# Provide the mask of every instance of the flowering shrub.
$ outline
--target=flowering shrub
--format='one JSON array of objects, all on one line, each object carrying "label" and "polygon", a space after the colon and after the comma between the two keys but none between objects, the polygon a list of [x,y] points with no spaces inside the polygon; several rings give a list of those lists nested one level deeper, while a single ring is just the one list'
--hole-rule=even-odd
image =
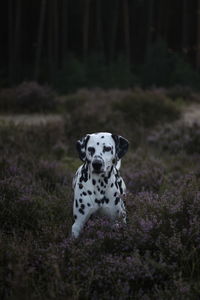
[{"label": "flowering shrub", "polygon": [[134,124],[146,127],[151,127],[158,123],[162,120],[161,122],[172,121],[178,118],[180,114],[178,110],[174,104],[162,93],[156,91],[143,91],[139,89],[123,99],[123,101],[119,102],[114,105],[114,108],[121,111],[128,122],[133,126]]},{"label": "flowering shrub", "polygon": [[[143,141],[137,151],[129,151],[122,166],[122,172],[129,191],[126,201],[128,219],[125,225],[118,220],[114,223],[104,217],[94,217],[89,220],[79,238],[74,241],[70,236],[72,222],[72,195],[71,188],[72,174],[80,163],[72,155],[72,128],[67,129],[60,123],[32,126],[27,126],[9,124],[0,126],[0,271],[0,298],[5,299],[160,299],[198,299],[200,292],[200,246],[200,195],[199,188],[200,184],[199,167],[196,163],[199,159],[198,126],[183,129],[182,125],[174,129],[163,124],[163,140],[159,130],[157,141],[153,134],[157,147],[151,147]],[[173,131],[178,132],[179,143],[184,145],[185,153],[181,152],[183,147],[178,148],[175,155],[172,146],[177,138]],[[164,144],[168,146],[167,151],[157,151]],[[188,144],[187,134],[192,137],[192,144]],[[95,112],[96,106],[90,106],[90,113]],[[169,127],[169,133],[164,132]]]},{"label": "flowering shrub", "polygon": [[167,96],[174,100],[183,99],[186,101],[197,101],[197,98],[192,88],[191,88],[187,86],[183,86],[177,85],[175,86],[165,90]]},{"label": "flowering shrub", "polygon": [[126,180],[127,189],[133,193],[136,193],[144,191],[151,191],[158,192],[163,185],[165,180],[165,175],[166,171],[164,166],[162,162],[148,155],[148,156],[140,149],[128,158],[127,166],[123,172],[124,176],[125,176]]},{"label": "flowering shrub", "polygon": [[95,89],[90,91],[86,90],[80,90],[75,94],[69,95],[62,100],[62,107],[65,112],[65,128],[67,135],[72,137],[72,143],[73,143],[87,132],[94,132],[105,131],[118,133],[127,137],[127,138],[136,148],[141,142],[141,140],[145,138],[150,128],[160,123],[167,122],[178,119],[180,116],[180,110],[174,102],[169,99],[161,89],[157,89],[144,91],[140,89],[128,90],[123,91],[117,90],[112,90],[106,91],[99,89]]},{"label": "flowering shrub", "polygon": [[24,82],[15,88],[6,89],[1,91],[0,96],[0,110],[4,112],[21,112],[19,113],[26,112],[31,113],[40,112],[51,111],[55,110],[56,106],[55,94],[52,89],[48,86],[44,86],[40,85],[36,82]]},{"label": "flowering shrub", "polygon": [[[33,126],[15,125],[12,123],[1,126],[0,143],[0,153],[2,154],[9,155],[19,153],[19,155],[30,154],[31,156],[38,157],[44,155],[45,157],[49,155],[53,149],[54,154],[57,155],[55,149],[61,142],[67,144],[63,124],[59,122],[55,122],[51,123],[43,124]],[[22,157],[22,164],[24,159]]]},{"label": "flowering shrub", "polygon": [[[67,184],[71,183],[71,177],[67,176],[67,170],[64,171],[57,163],[45,161],[45,162],[28,161],[27,164],[20,165],[21,158],[15,157],[15,159],[10,159],[8,160],[4,158],[0,160],[1,171],[0,182],[0,218],[1,228],[6,231],[19,230],[23,231],[29,229],[35,232],[41,229],[43,222],[56,222],[57,217],[61,218],[66,216],[66,212],[64,209],[66,206],[64,199],[68,190]],[[62,203],[63,207],[57,207],[57,203]],[[29,155],[25,159],[30,160]]]},{"label": "flowering shrub", "polygon": [[200,127],[199,125],[194,123],[192,126],[187,126],[181,123],[180,124],[175,126],[170,124],[161,127],[152,133],[148,138],[149,143],[159,149],[165,151],[172,153],[186,152],[188,154],[193,154],[197,153],[200,154]]}]

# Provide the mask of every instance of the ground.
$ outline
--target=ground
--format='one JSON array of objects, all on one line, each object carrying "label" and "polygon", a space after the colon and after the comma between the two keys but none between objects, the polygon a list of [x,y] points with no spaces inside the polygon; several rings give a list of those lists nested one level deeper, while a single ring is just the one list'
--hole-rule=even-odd
[{"label": "ground", "polygon": [[[62,116],[59,114],[13,114],[15,115],[10,114],[8,115],[0,115],[0,121],[7,122],[14,122],[14,124],[18,124],[23,123],[29,125],[35,125],[43,123],[53,122],[57,122],[62,121]],[[196,103],[192,103],[192,104],[185,106],[182,111],[182,120],[188,124],[190,125],[194,123],[199,123],[200,125],[200,104]]]}]

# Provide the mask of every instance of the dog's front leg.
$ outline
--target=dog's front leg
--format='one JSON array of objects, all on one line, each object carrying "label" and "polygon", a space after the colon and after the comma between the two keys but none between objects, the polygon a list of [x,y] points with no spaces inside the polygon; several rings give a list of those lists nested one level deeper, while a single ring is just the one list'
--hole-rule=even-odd
[{"label": "dog's front leg", "polygon": [[85,224],[80,222],[76,221],[75,221],[73,225],[72,226],[72,237],[74,238],[78,238],[78,236],[79,236],[82,229],[84,225]]},{"label": "dog's front leg", "polygon": [[93,212],[93,210],[85,209],[84,210],[79,208],[80,209],[76,208],[74,210],[74,218],[75,220],[73,225],[72,226],[72,237],[77,238],[80,234],[80,233],[84,226],[87,221],[90,217]]}]

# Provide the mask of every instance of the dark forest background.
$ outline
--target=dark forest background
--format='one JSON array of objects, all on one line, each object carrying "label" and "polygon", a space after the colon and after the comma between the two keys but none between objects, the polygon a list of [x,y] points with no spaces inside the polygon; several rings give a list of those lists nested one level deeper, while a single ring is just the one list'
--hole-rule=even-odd
[{"label": "dark forest background", "polygon": [[[200,0],[2,0],[0,6],[0,300],[87,300],[129,299],[142,300],[200,300],[200,106]],[[128,220],[126,225],[117,220],[116,225],[106,217],[89,219],[77,241],[71,238],[71,229],[74,221],[72,179],[81,162],[76,151],[76,141],[91,132],[109,132],[125,137],[130,143],[129,150],[123,159],[120,171],[127,187],[126,204]],[[85,212],[90,195],[77,200],[76,205]]]},{"label": "dark forest background", "polygon": [[154,85],[159,86],[188,85],[198,89],[199,79],[200,57],[200,0],[194,0],[94,0],[8,0],[1,3],[0,16],[0,85],[4,87],[17,84],[23,81],[34,80],[51,84],[62,92],[67,92],[83,86],[94,87],[94,86],[127,88],[137,85],[148,87]]}]

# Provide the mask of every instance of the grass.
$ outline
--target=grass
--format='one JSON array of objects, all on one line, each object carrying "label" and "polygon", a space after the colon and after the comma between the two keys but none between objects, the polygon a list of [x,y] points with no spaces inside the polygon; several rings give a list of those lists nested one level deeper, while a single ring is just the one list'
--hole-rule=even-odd
[{"label": "grass", "polygon": [[[187,299],[198,299],[200,295],[200,254],[199,241],[200,195],[199,191],[200,181],[200,174],[197,162],[200,158],[199,137],[199,125],[190,126],[181,122],[166,124],[180,117],[179,108],[165,92],[159,91],[162,95],[141,91],[82,91],[64,99],[64,112],[62,121],[37,124],[16,124],[4,122],[0,125],[0,276],[0,299]],[[71,183],[73,175],[80,162],[73,143],[83,134],[94,131],[109,130],[126,136],[131,142],[130,150],[122,162],[122,174],[129,191],[126,198],[128,217],[128,224],[114,227],[107,218],[94,218],[88,222],[80,238],[74,241],[70,237],[72,221],[72,198]],[[130,108],[134,112],[135,106],[148,123],[131,120]],[[164,103],[157,113],[161,116],[156,120],[154,114],[149,114],[149,110],[157,109]],[[127,111],[122,105],[124,99],[128,99]],[[145,104],[150,97],[150,105],[147,111]],[[83,106],[79,105],[84,97]],[[169,105],[171,113],[169,117]]]}]

